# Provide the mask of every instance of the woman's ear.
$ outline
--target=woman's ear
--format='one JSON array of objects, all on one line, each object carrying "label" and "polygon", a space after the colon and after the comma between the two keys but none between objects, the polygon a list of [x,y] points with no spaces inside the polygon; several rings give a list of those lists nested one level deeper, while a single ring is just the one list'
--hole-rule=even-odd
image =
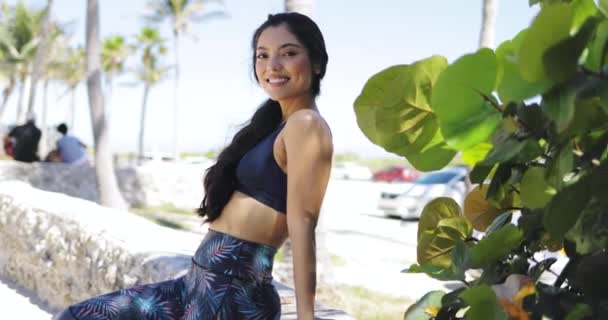
[{"label": "woman's ear", "polygon": [[316,64],[314,64],[313,67],[313,71],[315,75],[320,75],[321,71],[320,70],[320,65]]}]

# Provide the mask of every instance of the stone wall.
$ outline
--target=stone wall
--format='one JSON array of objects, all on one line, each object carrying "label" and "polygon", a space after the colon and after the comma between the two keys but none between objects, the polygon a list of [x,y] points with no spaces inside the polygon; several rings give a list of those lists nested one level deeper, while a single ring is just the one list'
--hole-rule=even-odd
[{"label": "stone wall", "polygon": [[94,203],[60,194],[35,189],[23,182],[3,181],[0,186],[0,274],[9,277],[21,285],[36,292],[40,299],[56,310],[77,301],[119,288],[174,278],[185,272],[190,265],[190,257],[200,242],[200,235],[165,228],[132,214],[102,207]]},{"label": "stone wall", "polygon": [[[199,206],[203,196],[202,178],[205,167],[193,164],[171,164],[160,162],[149,162],[141,166],[125,167],[118,168],[116,172],[120,188],[124,198],[131,206],[155,206],[169,203],[180,208],[195,208]],[[97,201],[98,197],[94,167],[86,165],[75,166],[58,163],[37,163],[31,164],[5,160],[0,162],[0,181],[7,180],[18,180],[26,182],[39,189],[56,192],[91,201]]]},{"label": "stone wall", "polygon": [[[20,285],[37,293],[38,297],[48,305],[49,309],[57,311],[70,304],[96,295],[139,284],[156,282],[177,277],[185,273],[190,266],[190,260],[201,239],[201,235],[165,228],[130,213],[102,207],[92,202],[53,192],[39,190],[22,181],[0,181],[0,276],[8,277]],[[275,282],[282,300],[282,319],[296,319],[293,289]],[[352,319],[341,311],[317,306],[317,316],[326,319]]]}]

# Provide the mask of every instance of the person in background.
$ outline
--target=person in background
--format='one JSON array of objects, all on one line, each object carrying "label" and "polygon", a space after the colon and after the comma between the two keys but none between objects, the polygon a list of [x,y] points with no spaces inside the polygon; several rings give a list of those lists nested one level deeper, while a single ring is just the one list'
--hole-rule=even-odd
[{"label": "person in background", "polygon": [[[38,154],[38,146],[41,136],[41,131],[36,127],[34,117],[32,116],[27,120],[25,124],[15,127],[9,132],[8,137],[10,140],[10,146],[12,146],[12,155],[15,160],[28,163],[40,161]],[[3,145],[7,146],[7,140]]]},{"label": "person in background", "polygon": [[57,156],[61,158],[62,162],[75,165],[84,164],[88,162],[86,154],[86,145],[82,143],[79,139],[73,136],[68,134],[68,128],[65,123],[61,123],[61,124],[57,126],[57,130],[62,136],[57,142]]}]

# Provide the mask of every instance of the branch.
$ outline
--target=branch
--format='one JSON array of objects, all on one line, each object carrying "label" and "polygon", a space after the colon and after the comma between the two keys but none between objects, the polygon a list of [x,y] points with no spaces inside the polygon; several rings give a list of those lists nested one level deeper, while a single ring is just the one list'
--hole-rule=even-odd
[{"label": "branch", "polygon": [[501,108],[501,106],[496,103],[488,96],[475,88],[472,89],[478,93],[478,94],[482,96],[484,100],[494,107],[496,110],[502,114],[504,111],[505,110]]}]

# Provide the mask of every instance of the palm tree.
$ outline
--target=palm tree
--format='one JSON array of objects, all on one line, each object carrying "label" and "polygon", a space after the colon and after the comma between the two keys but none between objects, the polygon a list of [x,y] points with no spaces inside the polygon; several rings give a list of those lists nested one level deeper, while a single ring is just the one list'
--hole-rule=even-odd
[{"label": "palm tree", "polygon": [[479,47],[485,47],[492,48],[494,45],[495,21],[497,8],[497,0],[483,0],[482,19],[482,23],[479,41]]},{"label": "palm tree", "polygon": [[75,103],[76,91],[79,84],[84,81],[86,76],[85,55],[85,51],[82,47],[75,48],[69,47],[64,49],[63,57],[59,58],[57,62],[57,78],[66,84],[68,88],[67,92],[70,96],[70,102],[68,114],[68,126],[73,129],[75,124],[75,119],[76,107]]},{"label": "palm tree", "polygon": [[27,118],[33,117],[34,112],[35,98],[37,87],[37,82],[42,72],[42,69],[45,64],[45,58],[47,54],[49,38],[52,30],[51,19],[51,12],[53,0],[47,0],[47,6],[41,19],[40,29],[38,33],[40,36],[40,43],[36,53],[32,68],[30,89],[27,112]]},{"label": "palm tree", "polygon": [[[61,59],[69,49],[68,40],[65,35],[65,33],[56,26],[52,28],[56,28],[60,31],[54,31],[46,51],[47,52],[44,66],[40,77],[43,82],[42,101],[42,109],[40,117],[40,123],[41,137],[38,150],[41,155],[46,155],[49,148],[54,143],[49,143],[48,138],[47,120],[48,110],[48,91],[49,85],[52,80],[58,80],[63,81],[62,76],[63,76],[62,72],[65,68],[65,63],[62,63]],[[82,80],[84,77],[84,70],[83,55],[81,55],[80,64],[80,76]]]},{"label": "palm tree", "polygon": [[160,37],[158,30],[146,26],[137,37],[137,47],[142,51],[141,60],[141,66],[137,72],[137,76],[144,85],[144,93],[142,103],[142,107],[140,119],[140,127],[138,139],[138,161],[143,160],[144,146],[145,121],[147,112],[147,103],[149,92],[152,86],[158,83],[165,78],[169,70],[168,67],[159,65],[160,56],[165,55],[168,49],[164,46],[165,40]]},{"label": "palm tree", "polygon": [[312,0],[285,0],[284,5],[285,3],[285,12],[296,12],[304,14],[310,17],[312,16],[313,11],[313,7],[314,1]]},{"label": "palm tree", "polygon": [[[2,101],[0,104],[0,120],[2,119],[8,100],[12,94],[15,87],[16,79],[16,65],[10,60],[10,53],[7,46],[3,45],[0,40],[0,80],[6,83],[2,91]],[[3,1],[0,5],[0,21],[7,21],[10,14],[9,7]],[[9,38],[10,36],[8,33],[6,22],[0,25],[0,39]]]},{"label": "palm tree", "polygon": [[94,141],[96,174],[100,203],[105,206],[119,208],[126,208],[126,204],[119,190],[117,181],[114,169],[106,125],[106,116],[104,106],[104,100],[101,83],[101,46],[99,34],[99,7],[98,0],[87,0],[86,31],[86,45],[87,87]]},{"label": "palm tree", "polygon": [[105,39],[103,43],[101,58],[102,67],[104,71],[105,79],[105,97],[106,105],[109,109],[113,88],[113,81],[115,77],[123,73],[125,68],[124,66],[126,60],[131,54],[133,50],[129,45],[127,45],[124,37],[116,35]]},{"label": "palm tree", "polygon": [[21,1],[16,6],[8,8],[3,16],[0,27],[0,51],[4,51],[4,63],[12,66],[8,67],[14,72],[14,85],[19,85],[19,92],[17,116],[17,123],[22,123],[25,119],[24,99],[26,84],[29,78],[31,66],[35,56],[40,40],[39,36],[41,20],[44,10],[34,11],[29,10]]},{"label": "palm tree", "polygon": [[149,5],[152,10],[152,15],[145,17],[154,22],[161,22],[167,19],[171,20],[175,61],[174,80],[174,100],[173,153],[176,160],[179,160],[179,138],[178,134],[179,120],[179,95],[178,91],[179,85],[180,68],[179,53],[179,38],[182,33],[186,33],[189,27],[192,22],[199,22],[207,18],[218,15],[218,12],[210,13],[204,16],[197,16],[197,14],[203,10],[207,3],[214,2],[220,3],[220,0],[213,1],[209,0],[153,0]]},{"label": "palm tree", "polygon": [[7,105],[7,103],[14,90],[17,80],[16,78],[17,72],[16,64],[12,63],[8,58],[8,54],[1,50],[0,51],[0,80],[2,80],[6,83],[4,88],[2,91],[2,101],[0,104],[0,120],[1,120]]}]

